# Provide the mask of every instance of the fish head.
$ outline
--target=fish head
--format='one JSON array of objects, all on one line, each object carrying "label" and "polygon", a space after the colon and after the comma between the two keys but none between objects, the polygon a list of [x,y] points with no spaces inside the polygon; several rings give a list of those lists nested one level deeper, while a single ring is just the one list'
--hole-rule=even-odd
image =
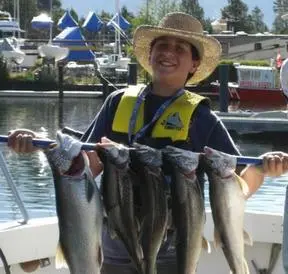
[{"label": "fish head", "polygon": [[163,158],[166,160],[171,164],[181,170],[182,173],[186,174],[190,174],[196,170],[198,166],[200,153],[196,153],[188,150],[184,150],[176,147],[170,146],[166,146],[163,150],[162,148]]},{"label": "fish head", "polygon": [[62,173],[64,173],[69,170],[70,167],[74,158],[80,154],[82,144],[81,142],[66,134],[64,134],[60,131],[58,131],[56,137],[56,144],[51,145],[49,148],[44,150],[44,152],[46,155],[49,162]]},{"label": "fish head", "polygon": [[215,173],[220,176],[224,178],[225,177],[231,176],[235,171],[237,164],[237,160],[236,156],[232,155],[213,149],[209,147],[205,147],[204,150],[204,157],[205,161],[212,170]]},{"label": "fish head", "polygon": [[99,146],[97,150],[99,153],[100,158],[104,157],[112,163],[118,166],[127,164],[129,161],[129,148],[121,144],[115,143],[107,143],[109,144],[105,144],[105,146]]},{"label": "fish head", "polygon": [[133,148],[130,153],[131,153],[131,157],[134,158],[134,157],[142,164],[158,167],[162,166],[162,154],[160,150],[153,148],[152,147],[136,143],[134,143],[132,148]]}]

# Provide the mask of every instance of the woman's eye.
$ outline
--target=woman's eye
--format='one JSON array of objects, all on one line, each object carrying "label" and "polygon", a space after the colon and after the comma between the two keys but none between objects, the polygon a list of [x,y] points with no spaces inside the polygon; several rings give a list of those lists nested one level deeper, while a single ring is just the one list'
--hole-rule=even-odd
[{"label": "woman's eye", "polygon": [[167,44],[161,43],[163,44],[158,44],[157,48],[158,47],[160,49],[166,49],[167,48]]},{"label": "woman's eye", "polygon": [[185,47],[183,46],[179,46],[176,48],[177,52],[182,53],[184,53],[189,50]]}]

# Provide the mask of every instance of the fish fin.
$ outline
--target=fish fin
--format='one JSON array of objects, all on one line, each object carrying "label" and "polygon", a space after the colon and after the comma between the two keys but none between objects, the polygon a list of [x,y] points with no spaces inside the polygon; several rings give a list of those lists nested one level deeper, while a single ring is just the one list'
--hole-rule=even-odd
[{"label": "fish fin", "polygon": [[236,177],[238,183],[241,188],[242,191],[245,196],[248,196],[249,192],[249,187],[246,181],[241,177],[235,173]]},{"label": "fish fin", "polygon": [[144,216],[141,223],[139,233],[139,239],[142,239],[144,232],[144,228],[146,223],[145,219],[146,221],[147,217],[148,216]]},{"label": "fish fin", "polygon": [[221,248],[222,244],[219,232],[218,231],[215,227],[214,229],[214,247],[216,248],[220,246]]},{"label": "fish fin", "polygon": [[208,253],[210,254],[211,252],[211,247],[209,241],[204,237],[202,237],[202,246],[207,252]]},{"label": "fish fin", "polygon": [[115,230],[110,219],[109,218],[108,216],[107,221],[107,227],[110,238],[114,240],[115,239],[117,238],[117,235]]},{"label": "fish fin", "polygon": [[98,251],[98,262],[101,269],[104,260],[103,251],[101,247],[102,246],[99,246]]},{"label": "fish fin", "polygon": [[243,234],[244,242],[245,244],[251,246],[253,245],[253,241],[251,236],[250,235],[247,231],[243,230]]},{"label": "fish fin", "polygon": [[250,274],[250,271],[246,260],[244,257],[243,261],[244,267],[244,274]]},{"label": "fish fin", "polygon": [[135,219],[135,223],[138,234],[140,232],[141,226],[138,218],[136,216]]},{"label": "fish fin", "polygon": [[166,228],[166,232],[165,230],[163,237],[162,242],[166,242],[167,240],[167,236],[168,232]]},{"label": "fish fin", "polygon": [[59,242],[56,250],[55,261],[55,268],[58,269],[64,268],[68,268],[68,265],[64,256],[62,248],[60,243]]}]

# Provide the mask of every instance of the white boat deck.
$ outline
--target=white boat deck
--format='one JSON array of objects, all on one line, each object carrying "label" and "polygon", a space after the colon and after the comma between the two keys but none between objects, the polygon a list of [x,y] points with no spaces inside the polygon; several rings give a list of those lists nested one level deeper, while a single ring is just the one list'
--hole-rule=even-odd
[{"label": "white boat deck", "polygon": [[[46,217],[48,218],[34,219],[30,220],[28,224],[22,225],[14,221],[0,225],[0,238],[1,248],[9,265],[11,265],[11,273],[24,273],[19,264],[21,262],[27,262],[35,260],[42,260],[48,258],[51,264],[45,267],[38,267],[34,273],[69,273],[67,269],[55,270],[54,257],[58,239],[58,226],[56,217]],[[254,261],[260,269],[264,269],[268,267],[270,258],[270,253],[273,246],[278,247],[282,244],[282,238],[283,234],[282,227],[282,214],[277,214],[250,212],[246,212],[245,217],[245,229],[251,236],[254,242],[253,246],[245,246],[245,255],[250,269],[250,273],[256,273],[251,261]],[[211,212],[207,210],[207,216],[204,235],[210,242],[212,249],[210,254],[203,250],[201,256],[197,273],[202,274],[212,273],[219,274],[229,273],[229,269],[225,258],[221,249],[215,249],[213,243],[214,227]],[[285,274],[282,263],[282,254],[280,251],[273,274]],[[0,261],[0,274],[5,273],[3,263]]]}]

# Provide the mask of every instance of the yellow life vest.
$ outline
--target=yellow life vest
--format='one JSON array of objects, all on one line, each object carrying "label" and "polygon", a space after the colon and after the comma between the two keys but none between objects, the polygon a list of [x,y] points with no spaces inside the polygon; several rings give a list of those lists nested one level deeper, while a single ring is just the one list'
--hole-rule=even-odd
[{"label": "yellow life vest", "polygon": [[[171,138],[172,141],[185,141],[188,137],[190,122],[193,112],[201,101],[206,99],[208,99],[197,94],[187,91],[184,92],[184,93],[169,105],[161,116],[156,122],[151,133],[153,138]],[[124,93],[118,105],[112,125],[112,131],[119,133],[128,133],[130,119],[139,93],[142,89],[135,87],[129,87]],[[143,126],[144,116],[144,100],[139,109],[133,134],[137,133]]]}]

